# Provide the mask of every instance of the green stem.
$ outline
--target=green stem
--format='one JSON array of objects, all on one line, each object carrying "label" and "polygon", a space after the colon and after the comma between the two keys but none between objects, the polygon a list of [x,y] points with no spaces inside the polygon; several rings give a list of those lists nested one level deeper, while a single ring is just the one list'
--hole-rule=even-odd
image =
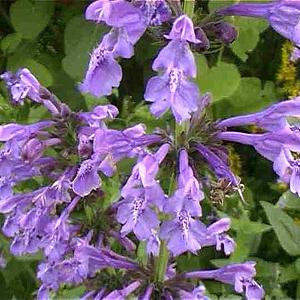
[{"label": "green stem", "polygon": [[156,261],[155,268],[155,282],[158,283],[162,283],[164,282],[164,278],[167,267],[169,257],[169,253],[165,241],[161,241],[159,255]]},{"label": "green stem", "polygon": [[194,14],[195,4],[195,0],[184,0],[183,10],[185,14],[191,18],[192,19]]}]

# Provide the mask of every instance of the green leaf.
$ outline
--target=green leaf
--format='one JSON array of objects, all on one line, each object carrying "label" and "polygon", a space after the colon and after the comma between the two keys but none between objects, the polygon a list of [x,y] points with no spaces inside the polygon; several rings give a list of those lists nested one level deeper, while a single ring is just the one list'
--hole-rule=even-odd
[{"label": "green leaf", "polygon": [[248,113],[255,112],[266,107],[268,105],[275,102],[276,96],[274,83],[267,81],[262,87],[262,83],[259,78],[251,77],[242,78],[239,86],[236,90],[233,95],[214,104],[213,107],[214,113],[216,118],[223,118],[235,115]]},{"label": "green leaf", "polygon": [[288,191],[284,193],[283,193],[281,197],[279,199],[277,203],[278,206],[285,209],[300,210],[300,198],[295,194],[289,191]]},{"label": "green leaf", "polygon": [[250,221],[248,217],[244,214],[240,219],[235,218],[231,218],[231,228],[234,230],[243,234],[250,235],[254,235],[265,232],[272,229],[273,228],[269,225],[258,222],[256,222]]},{"label": "green leaf", "polygon": [[88,22],[84,20],[82,15],[72,18],[68,23],[65,30],[64,40],[65,44],[65,52],[66,56],[62,61],[62,65],[65,72],[73,78],[78,81],[82,81],[89,59],[89,54],[92,49],[101,38],[106,30],[102,25],[96,25],[92,23]]},{"label": "green leaf", "polygon": [[84,293],[86,291],[86,287],[84,285],[80,285],[80,286],[72,288],[67,288],[59,292],[58,298],[55,299],[71,299],[73,300],[81,298],[81,297]]},{"label": "green leaf", "polygon": [[300,278],[300,274],[299,274],[297,269],[295,263],[292,263],[287,266],[283,267],[282,266],[280,270],[279,281],[280,283],[284,283],[296,280],[299,278]]},{"label": "green leaf", "polygon": [[259,41],[261,31],[262,32],[268,27],[268,23],[263,19],[259,19],[240,17],[233,17],[233,24],[238,30],[239,34],[237,39],[233,43],[231,47],[232,50],[241,60],[246,61],[248,58],[248,54],[254,49]]},{"label": "green leaf", "polygon": [[236,90],[239,86],[241,79],[240,74],[236,66],[236,65],[223,62],[218,63],[217,65],[209,69],[205,63],[205,59],[204,56],[197,56],[198,73],[197,80],[198,85],[202,93],[208,92],[212,93],[213,97],[213,101],[217,101],[224,98],[231,96]]},{"label": "green leaf", "polygon": [[293,256],[300,255],[300,226],[296,225],[293,219],[280,209],[281,208],[276,207],[269,203],[261,201],[261,205],[262,205],[271,224],[282,247],[287,253]]},{"label": "green leaf", "polygon": [[15,29],[23,38],[31,40],[35,39],[38,35],[48,24],[50,20],[53,13],[54,7],[54,1],[40,1],[18,0],[10,6],[10,16],[12,24]]},{"label": "green leaf", "polygon": [[7,35],[1,40],[1,47],[2,51],[6,53],[10,53],[14,52],[19,45],[22,39],[20,34],[16,33],[12,33]]}]

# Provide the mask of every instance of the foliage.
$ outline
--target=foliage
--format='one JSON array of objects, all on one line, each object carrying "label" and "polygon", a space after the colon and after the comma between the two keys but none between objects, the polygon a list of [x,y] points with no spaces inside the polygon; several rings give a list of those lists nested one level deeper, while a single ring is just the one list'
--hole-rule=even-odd
[{"label": "foliage", "polygon": [[[270,164],[258,156],[252,149],[236,145],[233,150],[241,163],[241,178],[246,187],[244,204],[236,197],[226,198],[224,203],[213,206],[206,199],[204,208],[221,216],[229,216],[233,219],[232,230],[238,249],[230,258],[230,262],[253,260],[257,262],[257,278],[264,286],[266,293],[266,299],[300,299],[300,199],[277,183]],[[107,29],[103,25],[95,26],[84,20],[82,12],[87,4],[83,1],[44,1],[18,0],[13,3],[3,1],[0,5],[1,20],[0,65],[2,70],[16,70],[20,67],[28,67],[42,83],[77,111],[92,107],[97,103],[103,103],[107,100],[79,94],[77,87],[78,83],[83,77],[89,58],[89,53]],[[197,60],[199,72],[196,81],[202,93],[209,91],[213,94],[213,102],[211,113],[216,119],[259,110],[281,98],[286,98],[291,95],[286,94],[277,80],[276,73],[286,62],[281,60],[282,39],[271,31],[263,21],[250,22],[246,19],[234,18],[230,20],[239,30],[239,36],[230,48],[217,45],[216,51],[209,52],[204,56],[198,53]],[[129,125],[141,121],[147,125],[150,132],[153,128],[153,120],[143,99],[144,86],[151,74],[151,63],[160,45],[148,36],[141,40],[137,46],[137,53],[143,53],[128,61],[121,61],[125,76],[132,80],[123,80],[118,91],[109,97],[109,101],[119,108],[121,117],[118,121],[120,125]],[[0,247],[8,265],[0,271],[0,299],[34,299],[38,284],[35,277],[35,272],[39,256],[33,256],[14,258],[9,253],[7,240],[2,235]],[[32,104],[11,108],[8,104],[8,95],[2,82],[0,88],[0,122],[32,122],[46,117],[47,111]],[[196,267],[223,266],[228,260],[211,251],[204,250],[199,256],[186,255],[177,261],[180,270],[189,270]],[[122,165],[122,174],[109,179],[103,184],[107,195],[101,206],[106,207],[118,199],[122,175],[129,171],[132,163],[128,162]],[[207,286],[209,296],[213,299],[241,299],[231,294],[233,290],[220,284],[210,282]],[[90,223],[95,217],[98,203],[85,203],[83,219]],[[60,298],[78,298],[84,290],[80,287],[70,289],[66,287],[58,293]],[[216,0],[209,0],[198,6],[198,12],[212,10],[219,6]],[[170,119],[167,114],[160,122],[161,127],[167,127]],[[143,261],[143,244],[137,252]]]}]

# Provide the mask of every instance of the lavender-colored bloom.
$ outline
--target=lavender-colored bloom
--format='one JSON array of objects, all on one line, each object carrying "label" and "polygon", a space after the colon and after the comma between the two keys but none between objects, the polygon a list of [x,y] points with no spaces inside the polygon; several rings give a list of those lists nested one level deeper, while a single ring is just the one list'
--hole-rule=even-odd
[{"label": "lavender-colored bloom", "polygon": [[175,216],[173,220],[169,221],[164,221],[160,229],[160,235],[161,239],[166,240],[168,249],[169,249],[175,257],[187,251],[194,253],[201,248],[201,243],[204,233],[205,235],[206,227],[201,222],[192,218],[188,211],[183,209],[179,209]]},{"label": "lavender-colored bloom", "polygon": [[138,300],[151,300],[151,297],[153,290],[154,287],[152,283],[151,285],[148,286],[144,294],[139,296]]},{"label": "lavender-colored bloom", "polygon": [[102,41],[94,50],[91,56],[87,72],[85,78],[83,82],[79,87],[81,92],[88,92],[97,97],[111,94],[113,87],[118,87],[120,83],[122,76],[122,70],[120,66],[114,58],[113,54]]},{"label": "lavender-colored bloom", "polygon": [[204,246],[211,246],[216,245],[216,250],[221,251],[223,248],[225,255],[229,255],[234,251],[235,247],[235,243],[231,237],[224,233],[230,229],[230,223],[231,223],[229,218],[222,218],[208,227],[206,231],[206,233],[201,243],[203,247]]},{"label": "lavender-colored bloom", "polygon": [[233,5],[228,7],[222,8],[218,11],[218,14],[223,15],[232,15],[252,17],[256,17],[265,18],[269,22],[273,29],[286,38],[290,40],[297,45],[300,45],[300,24],[299,20],[300,14],[300,2],[292,0],[280,0],[278,1],[274,1],[270,3],[242,3]]},{"label": "lavender-colored bloom", "polygon": [[109,129],[98,129],[95,134],[94,143],[94,149],[95,157],[100,161],[99,168],[106,176],[112,176],[115,171],[116,167],[116,163],[123,158],[128,157],[135,157],[136,155],[144,153],[144,147],[150,144],[158,142],[160,140],[159,136],[153,135],[145,135],[145,127],[141,124],[139,124],[121,131]]},{"label": "lavender-colored bloom", "polygon": [[158,26],[165,22],[169,21],[172,17],[172,13],[167,1],[163,0],[143,0],[141,5],[140,8],[146,19],[148,24],[152,26]]},{"label": "lavender-colored bloom", "polygon": [[[171,108],[177,122],[180,122],[190,118],[190,113],[197,110],[198,106],[197,106],[199,98],[199,90],[196,84],[188,80],[187,75],[195,74],[195,68],[189,52],[190,50],[182,42],[172,41],[167,47],[163,49],[163,55],[158,57],[159,60],[154,60],[153,68],[160,68],[165,67],[168,62],[170,62],[169,66],[166,67],[166,72],[162,75],[151,78],[148,82],[144,96],[146,101],[154,102],[151,106],[151,111],[156,117],[160,117],[164,112]],[[168,60],[162,60],[164,56],[168,56]],[[174,56],[178,53],[182,54],[183,56],[179,55],[175,58]],[[175,60],[171,63],[172,58],[173,56]],[[176,48],[175,52],[171,49]],[[183,51],[178,52],[181,48]],[[170,55],[166,54],[170,51]],[[184,64],[184,68],[180,66]]]},{"label": "lavender-colored bloom", "polygon": [[150,238],[152,234],[152,230],[158,227],[159,223],[156,213],[148,206],[155,205],[162,208],[162,204],[165,198],[164,194],[159,184],[155,181],[155,177],[159,170],[159,165],[166,155],[169,149],[169,145],[163,145],[154,155],[150,154],[144,157],[142,161],[138,162],[134,168],[132,174],[123,188],[121,194],[124,199],[119,205],[117,215],[117,220],[122,224],[124,224],[121,230],[121,234],[125,236],[130,232],[133,231],[139,240],[146,240]]},{"label": "lavender-colored bloom", "polygon": [[208,163],[213,170],[216,176],[222,179],[223,178],[227,179],[229,183],[235,185],[233,186],[238,186],[239,184],[238,180],[235,175],[234,175],[230,169],[229,165],[223,161],[220,157],[211,150],[205,146],[201,144],[196,144],[196,149],[200,154]]},{"label": "lavender-colored bloom", "polygon": [[110,105],[101,105],[94,107],[92,111],[90,112],[83,112],[78,114],[78,117],[86,123],[91,127],[96,128],[105,128],[105,125],[104,120],[109,119],[114,119],[119,113],[118,109],[114,105],[108,104]]},{"label": "lavender-colored bloom", "polygon": [[76,194],[82,196],[80,197],[84,197],[88,195],[93,190],[95,190],[99,188],[101,184],[101,180],[98,174],[98,162],[94,160],[90,159],[89,159],[82,162],[75,178],[72,184],[73,190]]},{"label": "lavender-colored bloom", "polygon": [[112,0],[108,1],[104,0],[98,0],[89,5],[89,7],[87,8],[85,16],[87,20],[92,20],[98,22],[104,22],[108,25],[114,27],[121,28],[125,29],[133,44],[141,37],[144,32],[146,28],[146,21],[141,10],[135,7],[130,3],[124,0]]},{"label": "lavender-colored bloom", "polygon": [[115,300],[117,299],[121,300],[125,299],[137,289],[140,287],[140,282],[138,281],[136,281],[134,282],[122,289],[113,291],[106,296],[101,299],[104,300]]},{"label": "lavender-colored bloom", "polygon": [[24,140],[30,136],[30,135],[34,134],[43,129],[49,127],[55,123],[51,121],[42,121],[40,122],[39,122],[27,125],[24,125],[12,123],[3,125],[0,126],[0,140],[1,142],[5,142],[9,141],[14,138],[18,140]]},{"label": "lavender-colored bloom", "polygon": [[161,243],[158,234],[157,230],[153,229],[151,231],[152,233],[150,237],[148,238],[147,243],[146,250],[148,255],[152,254],[154,256],[158,256],[159,254],[160,245]]},{"label": "lavender-colored bloom", "polygon": [[185,277],[188,278],[211,279],[219,281],[224,283],[233,285],[236,292],[240,293],[245,292],[246,298],[249,300],[261,300],[264,295],[264,291],[262,287],[253,280],[256,273],[255,268],[255,262],[245,262],[247,263],[229,265],[216,270],[208,270],[198,271],[186,273]]},{"label": "lavender-colored bloom", "polygon": [[204,199],[204,194],[198,181],[194,176],[192,168],[188,165],[188,155],[185,149],[180,152],[179,165],[179,173],[177,189],[173,197],[171,197],[164,208],[164,212],[174,212],[178,211],[179,207],[183,207],[183,209],[187,210],[191,216],[202,216],[202,210],[199,202]]},{"label": "lavender-colored bloom", "polygon": [[279,155],[274,161],[273,169],[279,176],[281,180],[287,183],[289,183],[291,192],[296,193],[300,196],[300,161],[299,159],[295,159],[292,154],[288,149],[284,148],[283,147]]},{"label": "lavender-colored bloom", "polygon": [[290,61],[294,63],[298,62],[300,58],[300,49],[298,47],[294,47],[290,56]]},{"label": "lavender-colored bloom", "polygon": [[279,155],[281,151],[282,147],[298,152],[300,151],[300,136],[299,129],[295,127],[286,127],[282,129],[275,132],[270,132],[262,134],[249,134],[237,132],[222,132],[217,135],[218,139],[224,140],[241,143],[243,144],[252,145],[258,153],[269,160],[274,161]]},{"label": "lavender-colored bloom", "polygon": [[25,68],[20,69],[14,74],[10,72],[6,72],[0,75],[0,79],[4,80],[8,89],[9,89],[11,98],[13,104],[23,104],[25,98],[29,98],[34,101],[39,103],[42,101],[40,97],[40,90],[41,86],[37,79],[33,76],[29,70]]},{"label": "lavender-colored bloom", "polygon": [[210,300],[210,298],[206,297],[205,294],[205,287],[202,285],[200,285],[191,292],[189,292],[182,290],[179,291],[180,299],[183,300]]},{"label": "lavender-colored bloom", "polygon": [[196,38],[191,20],[185,16],[180,16],[174,23],[170,34],[165,37],[172,40],[168,45],[161,50],[158,56],[153,63],[153,70],[158,71],[164,71],[162,75],[156,76],[150,79],[147,85],[144,97],[148,102],[154,102],[151,106],[151,111],[156,117],[160,117],[165,111],[171,108],[177,122],[189,119],[191,112],[197,111],[200,94],[197,85],[189,80],[189,77],[196,77],[196,66],[194,58],[187,41],[200,43]]},{"label": "lavender-colored bloom", "polygon": [[181,16],[177,18],[173,24],[171,32],[167,35],[165,35],[166,38],[172,40],[176,40],[187,41],[193,43],[201,43],[201,41],[196,38],[193,23],[191,19],[186,15],[181,15]]},{"label": "lavender-colored bloom", "polygon": [[283,101],[275,104],[262,111],[246,115],[232,117],[221,121],[216,125],[220,128],[246,125],[253,124],[269,131],[276,131],[284,128],[289,125],[287,119],[289,117],[300,117],[300,97],[297,97],[292,100]]}]

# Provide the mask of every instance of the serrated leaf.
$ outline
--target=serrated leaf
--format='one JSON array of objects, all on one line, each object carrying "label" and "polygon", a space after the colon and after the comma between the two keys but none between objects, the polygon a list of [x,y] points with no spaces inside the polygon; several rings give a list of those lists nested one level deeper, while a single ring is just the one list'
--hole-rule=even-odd
[{"label": "serrated leaf", "polygon": [[281,245],[284,250],[289,254],[293,256],[300,255],[300,226],[296,225],[293,219],[280,209],[276,207],[269,203],[261,201],[261,204],[265,211],[269,221],[272,226]]},{"label": "serrated leaf", "polygon": [[50,20],[53,13],[54,5],[54,1],[36,1],[22,0],[18,0],[10,6],[10,17],[12,24],[15,29],[23,38],[32,40],[36,38],[41,31],[47,26]]},{"label": "serrated leaf", "polygon": [[292,263],[287,266],[283,267],[282,266],[280,270],[279,281],[280,283],[284,283],[296,280],[300,277],[300,275],[297,271],[297,269],[295,265],[295,263]]}]

